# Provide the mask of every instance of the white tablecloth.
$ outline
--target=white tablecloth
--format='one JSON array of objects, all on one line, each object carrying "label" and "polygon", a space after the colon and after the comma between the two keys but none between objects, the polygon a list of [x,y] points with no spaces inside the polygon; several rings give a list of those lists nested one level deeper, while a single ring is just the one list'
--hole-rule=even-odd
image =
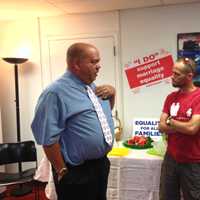
[{"label": "white tablecloth", "polygon": [[[160,170],[162,158],[157,156],[153,156],[146,153],[146,150],[131,150],[129,155],[124,157],[109,157],[111,163],[111,167],[109,177],[107,196],[108,196],[107,200],[158,200],[159,181],[160,175]],[[55,200],[57,199],[55,191],[55,187],[53,181],[50,165],[48,161],[45,156],[40,163],[38,170],[34,179],[45,182],[48,182],[45,191],[47,197],[51,200]]]},{"label": "white tablecloth", "polygon": [[45,188],[45,194],[48,199],[53,200],[57,200],[57,195],[55,190],[55,186],[52,173],[51,165],[46,156],[44,156],[44,157],[40,162],[34,178],[36,180],[43,182],[47,182],[47,184]]},{"label": "white tablecloth", "polygon": [[159,183],[162,158],[157,156],[153,156],[146,153],[146,150],[131,150],[130,155],[123,157],[109,157],[111,164],[111,168],[109,177],[108,190],[108,200],[158,200]]}]

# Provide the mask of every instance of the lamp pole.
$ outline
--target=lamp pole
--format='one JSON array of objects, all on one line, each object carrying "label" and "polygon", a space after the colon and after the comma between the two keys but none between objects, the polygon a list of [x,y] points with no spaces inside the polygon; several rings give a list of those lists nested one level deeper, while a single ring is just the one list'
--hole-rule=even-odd
[{"label": "lamp pole", "polygon": [[15,78],[15,92],[16,100],[15,98],[16,106],[16,117],[17,133],[17,142],[20,142],[21,141],[21,137],[20,124],[20,114],[19,99],[19,90],[18,75],[18,66],[15,62],[14,66]]},{"label": "lamp pole", "polygon": [[19,89],[18,72],[18,64],[21,64],[27,61],[29,59],[25,58],[21,58],[5,57],[7,58],[3,58],[3,60],[9,63],[14,64],[14,68],[15,82],[15,94],[16,110],[16,117],[17,133],[17,142],[21,142],[21,138],[20,125],[20,115],[19,98]]},{"label": "lamp pole", "polygon": [[[29,60],[26,58],[21,58],[7,57],[5,58],[1,58],[5,61],[9,63],[14,64],[14,68],[15,82],[15,94],[16,112],[16,117],[17,135],[17,142],[21,142],[20,122],[20,114],[19,97],[19,89],[18,72],[18,64],[21,64]],[[20,196],[28,193],[31,192],[31,189],[26,187],[20,187],[18,188],[12,192],[14,196]],[[20,162],[19,161],[18,166],[19,173],[22,172],[22,163]]]}]

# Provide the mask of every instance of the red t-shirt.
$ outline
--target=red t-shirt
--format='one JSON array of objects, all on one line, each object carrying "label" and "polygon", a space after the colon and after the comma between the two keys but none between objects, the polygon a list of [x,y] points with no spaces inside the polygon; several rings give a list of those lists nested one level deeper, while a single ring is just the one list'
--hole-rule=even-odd
[{"label": "red t-shirt", "polygon": [[[188,162],[193,163],[200,162],[200,129],[197,134],[193,135],[187,135],[177,132],[169,133],[168,136],[168,143],[167,152],[178,162],[186,163]],[[194,114],[200,114],[200,88],[198,88],[194,91],[190,92],[185,92],[178,90],[180,91],[173,92],[169,95],[167,97],[164,104],[163,111],[163,112],[168,114],[170,115],[173,113],[170,113],[171,106],[178,106],[177,113],[176,111],[176,116],[172,118],[181,121],[189,121]]]}]

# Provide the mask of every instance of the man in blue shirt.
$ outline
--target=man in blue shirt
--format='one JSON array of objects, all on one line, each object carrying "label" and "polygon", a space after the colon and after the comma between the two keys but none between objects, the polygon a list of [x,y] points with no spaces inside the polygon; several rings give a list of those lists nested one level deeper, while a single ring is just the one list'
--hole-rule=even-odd
[{"label": "man in blue shirt", "polygon": [[114,127],[111,110],[113,108],[115,99],[115,90],[112,86],[106,85],[96,87],[93,82],[97,77],[100,67],[99,63],[100,59],[99,52],[93,45],[84,43],[75,43],[67,50],[67,61],[68,69],[66,73],[44,90],[39,99],[36,108],[35,116],[31,125],[34,136],[38,144],[41,144],[47,157],[53,166],[53,174],[58,200],[65,200],[69,199],[76,200],[106,200],[106,195],[107,185],[110,163],[106,155],[111,150],[112,146],[105,141],[103,130],[96,111],[85,87],[90,86],[96,94],[101,105],[112,134],[114,136]]}]

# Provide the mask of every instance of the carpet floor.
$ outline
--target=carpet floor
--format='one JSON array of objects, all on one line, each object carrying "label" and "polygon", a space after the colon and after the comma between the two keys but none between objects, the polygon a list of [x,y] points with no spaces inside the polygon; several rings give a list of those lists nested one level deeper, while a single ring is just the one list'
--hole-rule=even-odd
[{"label": "carpet floor", "polygon": [[17,186],[11,186],[7,187],[6,191],[4,191],[4,192],[0,194],[0,200],[35,200],[35,193],[38,188],[38,190],[39,200],[48,200],[45,195],[45,189],[46,183],[36,182],[37,186],[36,188],[35,185],[36,184],[31,183],[27,186],[32,188],[32,192],[29,193],[25,195],[21,196],[14,196],[11,194],[14,189],[15,191],[16,187]]}]

